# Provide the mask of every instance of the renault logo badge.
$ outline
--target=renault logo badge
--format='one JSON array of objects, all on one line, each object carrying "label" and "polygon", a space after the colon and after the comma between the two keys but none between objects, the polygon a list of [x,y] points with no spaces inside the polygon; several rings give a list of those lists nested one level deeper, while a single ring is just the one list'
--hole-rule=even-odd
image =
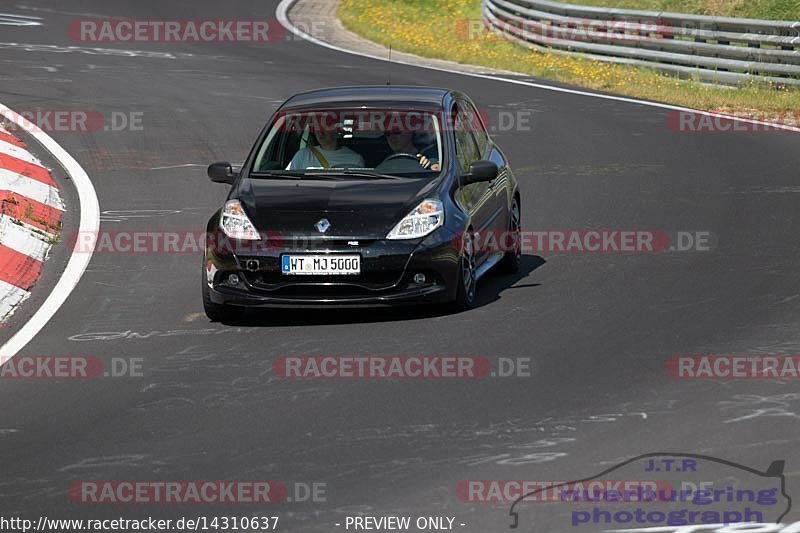
[{"label": "renault logo badge", "polygon": [[317,222],[315,226],[317,230],[321,233],[325,233],[330,227],[330,222],[325,218],[324,218]]}]

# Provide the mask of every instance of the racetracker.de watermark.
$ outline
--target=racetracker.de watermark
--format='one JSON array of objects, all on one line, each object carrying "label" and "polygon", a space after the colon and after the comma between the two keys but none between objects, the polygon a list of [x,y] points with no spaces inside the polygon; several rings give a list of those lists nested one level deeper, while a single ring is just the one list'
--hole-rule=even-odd
[{"label": "racetracker.de watermark", "polygon": [[224,480],[210,481],[188,480],[175,481],[161,480],[157,481],[143,480],[84,480],[75,482],[69,487],[68,495],[73,502],[81,504],[233,504],[237,503],[254,504],[281,503],[287,498],[287,488],[284,482],[271,480],[253,481],[240,481]]},{"label": "racetracker.de watermark", "polygon": [[666,371],[671,377],[679,379],[800,379],[800,356],[779,355],[681,355],[672,357],[666,361]]},{"label": "racetracker.de watermark", "polygon": [[10,112],[0,111],[0,115],[8,121],[3,126],[10,131],[21,131],[31,133],[45,132],[52,133],[79,133],[104,131],[111,132],[144,131],[144,112],[115,110],[108,112],[91,109],[36,108],[15,110],[28,122],[21,123],[13,118]]},{"label": "racetracker.de watermark", "polygon": [[[675,252],[706,252],[714,250],[717,244],[716,236],[711,231],[677,231],[624,229],[602,230],[580,229],[554,230],[488,231],[472,234],[472,245],[477,250],[492,252],[512,252],[519,247],[523,253],[652,253]],[[260,232],[257,240],[240,240],[227,236],[222,230],[209,232],[163,231],[121,231],[75,232],[66,237],[67,245],[76,253],[168,254],[203,253],[208,249],[223,254],[255,254],[289,250],[306,250],[312,242],[306,236],[284,235],[277,232]],[[462,233],[451,240],[452,246],[460,251],[466,242]]]},{"label": "racetracker.de watermark", "polygon": [[110,43],[183,42],[192,43],[225,42],[265,43],[285,40],[288,33],[279,21],[271,19],[251,20],[227,20],[223,19],[189,20],[80,19],[79,19],[71,22],[68,28],[68,36],[73,42]]},{"label": "racetracker.de watermark", "polygon": [[532,377],[531,359],[527,357],[510,358],[506,357],[489,358],[477,356],[430,356],[426,355],[412,356],[282,356],[275,359],[272,366],[273,375],[287,379],[435,379],[458,380],[483,379],[489,377]]},{"label": "racetracker.de watermark", "polygon": [[[512,252],[517,249],[526,254],[545,253],[644,253],[687,252],[691,251],[704,252],[713,250],[717,241],[711,231],[670,231],[659,229],[613,229],[603,230],[575,229],[552,230],[490,231],[471,233],[472,244],[475,249],[484,252]],[[453,245],[460,250],[466,243],[463,233],[453,238]]]},{"label": "racetracker.de watermark", "polygon": [[606,480],[596,479],[584,483],[576,482],[544,480],[460,480],[456,488],[456,495],[463,503],[511,503],[524,496],[526,503],[580,503],[588,501],[601,501],[609,503],[644,502],[658,502],[658,492],[672,489],[668,482],[653,480]]},{"label": "racetracker.de watermark", "polygon": [[326,482],[312,482],[276,480],[80,480],[72,483],[68,490],[68,496],[74,502],[80,504],[267,504],[288,503],[326,503],[328,487]]},{"label": "racetracker.de watermark", "polygon": [[179,231],[81,231],[70,234],[66,238],[67,243],[74,253],[166,254],[203,253],[209,249],[222,253],[231,253],[254,254],[283,249],[291,243],[278,234],[271,232],[262,232],[258,240],[240,240],[229,237],[220,230],[215,232]]},{"label": "racetracker.de watermark", "polygon": [[455,32],[461,39],[469,41],[484,39],[496,28],[524,39],[542,42],[561,40],[597,41],[606,38],[629,41],[651,41],[661,38],[674,36],[676,32],[675,26],[659,21],[602,20],[561,17],[558,24],[547,24],[535,21],[523,21],[513,24],[497,20],[490,29],[482,19],[462,19],[456,23]]},{"label": "racetracker.de watermark", "polygon": [[106,377],[118,378],[127,377],[144,377],[143,369],[144,359],[140,357],[113,357],[107,360],[96,356],[61,356],[49,355],[27,356],[20,355],[13,357],[0,357],[0,378],[47,379],[84,379]]},{"label": "racetracker.de watermark", "polygon": [[328,109],[281,112],[275,117],[275,127],[280,130],[296,133],[303,131],[307,128],[313,131],[336,131],[347,137],[357,133],[366,134],[382,134],[386,132],[405,132],[416,135],[433,135],[441,130],[448,131],[482,133],[484,129],[492,133],[513,132],[532,132],[534,123],[532,110],[520,109],[510,110],[497,107],[474,109],[467,107],[460,109],[457,115],[446,114],[440,117],[429,111],[411,109],[407,110],[364,108],[333,110]]},{"label": "racetracker.de watermark", "polygon": [[800,128],[800,112],[796,111],[739,113],[713,114],[676,110],[668,113],[666,120],[668,129],[675,132],[692,133],[769,133],[795,131]]}]

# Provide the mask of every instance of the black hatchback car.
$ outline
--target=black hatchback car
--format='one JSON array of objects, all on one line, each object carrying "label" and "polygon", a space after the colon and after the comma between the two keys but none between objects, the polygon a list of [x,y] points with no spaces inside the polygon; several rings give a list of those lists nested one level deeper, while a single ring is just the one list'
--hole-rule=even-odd
[{"label": "black hatchback car", "polygon": [[234,318],[248,307],[317,306],[372,306],[432,302],[453,302],[457,308],[467,309],[475,304],[477,280],[495,265],[512,272],[519,269],[521,254],[519,239],[521,204],[517,183],[502,151],[493,143],[473,102],[466,95],[443,88],[381,86],[322,89],[293,96],[269,120],[243,166],[236,170],[228,163],[213,163],[207,170],[212,181],[232,185],[226,204],[209,219],[202,277],[202,295],[206,314],[214,321]]}]

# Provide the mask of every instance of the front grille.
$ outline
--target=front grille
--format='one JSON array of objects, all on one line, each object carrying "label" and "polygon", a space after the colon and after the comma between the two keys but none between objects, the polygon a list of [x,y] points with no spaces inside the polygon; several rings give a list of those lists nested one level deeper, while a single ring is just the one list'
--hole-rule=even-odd
[{"label": "front grille", "polygon": [[[401,281],[414,244],[407,243],[393,244],[397,249],[388,249],[384,246],[369,246],[370,242],[362,241],[356,246],[346,240],[337,239],[331,240],[317,239],[313,242],[306,242],[304,249],[296,251],[289,246],[273,254],[259,256],[250,254],[237,256],[238,264],[251,288],[258,291],[264,291],[275,296],[297,290],[310,292],[321,291],[329,292],[344,291],[363,292],[367,294],[396,287]],[[361,256],[361,273],[357,275],[284,275],[281,270],[281,255],[294,254],[316,254],[357,254]]]},{"label": "front grille", "polygon": [[301,299],[305,298],[311,300],[334,298],[359,297],[374,296],[376,292],[363,287],[348,285],[308,285],[290,284],[269,292],[270,295],[278,297],[295,297]]},{"label": "front grille", "polygon": [[320,286],[324,291],[336,286],[355,288],[368,292],[390,288],[398,282],[403,272],[380,271],[374,272],[367,271],[355,276],[315,276],[311,275],[297,276],[287,276],[278,271],[276,272],[245,272],[244,275],[249,284],[255,288],[274,292],[294,289],[307,290],[311,286],[315,290]]}]

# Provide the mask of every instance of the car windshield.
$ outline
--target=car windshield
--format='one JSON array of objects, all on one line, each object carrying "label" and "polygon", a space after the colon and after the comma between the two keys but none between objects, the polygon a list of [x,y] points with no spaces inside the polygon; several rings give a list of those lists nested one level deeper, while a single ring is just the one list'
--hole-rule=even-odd
[{"label": "car windshield", "polygon": [[437,176],[442,166],[442,140],[439,115],[428,110],[383,110],[358,108],[284,113],[278,117],[258,150],[251,175],[258,177],[286,177],[295,179],[345,176],[358,179],[427,178]]}]

